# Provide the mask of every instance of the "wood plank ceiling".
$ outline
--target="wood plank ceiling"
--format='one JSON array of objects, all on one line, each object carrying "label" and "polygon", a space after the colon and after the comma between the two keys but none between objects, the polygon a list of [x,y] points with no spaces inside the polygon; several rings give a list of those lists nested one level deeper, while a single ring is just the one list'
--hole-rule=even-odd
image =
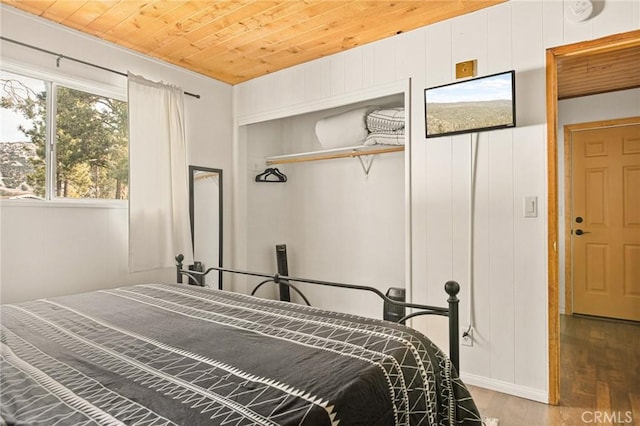
[{"label": "wood plank ceiling", "polygon": [[235,84],[276,71],[437,22],[497,4],[507,0],[402,0],[394,1],[372,0],[295,0],[279,1],[259,0],[190,1],[114,0],[0,0],[4,3],[24,11],[158,59],[183,67],[230,84]]},{"label": "wood plank ceiling", "polygon": [[557,65],[558,75],[558,99],[565,99],[614,91],[636,88],[640,87],[640,41],[630,46],[622,46],[598,52],[596,51],[584,54],[559,58]]}]

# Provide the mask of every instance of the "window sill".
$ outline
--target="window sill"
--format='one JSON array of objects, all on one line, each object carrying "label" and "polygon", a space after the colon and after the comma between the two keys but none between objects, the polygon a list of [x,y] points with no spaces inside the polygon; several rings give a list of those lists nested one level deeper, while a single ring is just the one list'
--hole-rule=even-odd
[{"label": "window sill", "polygon": [[94,200],[67,199],[45,200],[35,200],[31,199],[27,200],[13,199],[15,200],[4,199],[0,201],[0,207],[18,207],[22,208],[26,207],[43,208],[74,208],[97,209],[128,209],[128,200]]}]

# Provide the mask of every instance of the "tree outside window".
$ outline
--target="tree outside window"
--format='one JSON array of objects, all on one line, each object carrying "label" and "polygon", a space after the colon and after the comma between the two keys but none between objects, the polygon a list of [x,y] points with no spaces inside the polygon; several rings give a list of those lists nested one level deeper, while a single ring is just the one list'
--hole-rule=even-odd
[{"label": "tree outside window", "polygon": [[[0,198],[49,198],[47,192],[47,176],[52,176],[52,198],[126,199],[128,195],[128,159],[127,106],[126,102],[58,85],[52,82],[39,81],[2,71],[0,75],[2,116],[3,122],[0,143],[1,168]],[[51,149],[47,149],[49,128],[56,129]],[[53,112],[51,122],[47,122],[47,112],[50,108]],[[47,174],[49,168],[54,171]]]}]

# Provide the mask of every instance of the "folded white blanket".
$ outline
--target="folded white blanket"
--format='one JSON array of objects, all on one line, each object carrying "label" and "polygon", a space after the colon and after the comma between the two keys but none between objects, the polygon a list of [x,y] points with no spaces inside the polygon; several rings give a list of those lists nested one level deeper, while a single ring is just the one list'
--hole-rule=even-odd
[{"label": "folded white blanket", "polygon": [[405,114],[404,107],[395,107],[391,108],[386,108],[374,110],[368,114],[366,119],[367,127],[370,132],[386,131],[395,131],[405,127]]},{"label": "folded white blanket", "polygon": [[342,113],[324,118],[318,121],[315,127],[316,135],[323,148],[328,149],[351,146],[362,145],[368,134],[366,123],[367,114],[377,107],[362,107]]},{"label": "folded white blanket", "polygon": [[364,144],[366,146],[377,144],[390,145],[405,145],[405,130],[406,129],[402,128],[394,131],[372,132],[366,137]]}]

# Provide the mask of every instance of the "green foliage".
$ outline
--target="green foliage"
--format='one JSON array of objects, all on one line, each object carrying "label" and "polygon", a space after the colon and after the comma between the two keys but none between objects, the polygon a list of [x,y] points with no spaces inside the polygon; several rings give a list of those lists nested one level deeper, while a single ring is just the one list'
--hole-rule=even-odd
[{"label": "green foliage", "polygon": [[[56,95],[55,170],[55,195],[59,197],[82,198],[125,199],[128,193],[128,138],[127,125],[128,115],[127,104],[124,102],[64,87],[58,87]],[[36,195],[44,196],[45,181],[46,135],[46,92],[20,96],[6,96],[2,98],[2,107],[12,109],[32,121],[33,129],[19,128],[35,145],[38,159],[33,162],[34,170],[27,178],[28,183],[33,186]]]}]

